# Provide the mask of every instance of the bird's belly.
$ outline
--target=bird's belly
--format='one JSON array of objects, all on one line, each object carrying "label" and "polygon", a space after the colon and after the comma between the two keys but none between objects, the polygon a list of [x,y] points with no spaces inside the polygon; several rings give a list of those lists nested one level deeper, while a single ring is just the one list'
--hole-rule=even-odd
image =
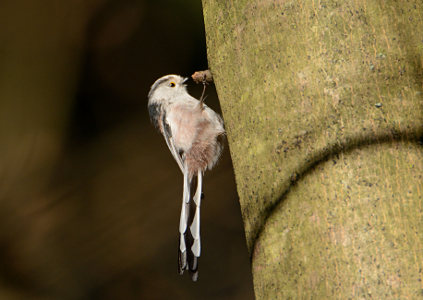
[{"label": "bird's belly", "polygon": [[181,126],[183,127],[178,127],[174,132],[174,137],[173,135],[175,145],[178,150],[181,150],[185,152],[189,150],[191,148],[195,135],[195,129],[187,126]]}]

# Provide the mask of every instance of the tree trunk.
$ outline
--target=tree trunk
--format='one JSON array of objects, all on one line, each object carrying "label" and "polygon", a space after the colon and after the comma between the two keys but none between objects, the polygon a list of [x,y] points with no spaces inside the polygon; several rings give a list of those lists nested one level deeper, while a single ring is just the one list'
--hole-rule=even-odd
[{"label": "tree trunk", "polygon": [[416,298],[423,295],[423,207],[422,186],[423,162],[422,158],[423,80],[422,1],[265,1],[261,0],[239,1],[203,0],[209,64],[212,72],[223,111],[252,264],[256,299],[320,298]]}]

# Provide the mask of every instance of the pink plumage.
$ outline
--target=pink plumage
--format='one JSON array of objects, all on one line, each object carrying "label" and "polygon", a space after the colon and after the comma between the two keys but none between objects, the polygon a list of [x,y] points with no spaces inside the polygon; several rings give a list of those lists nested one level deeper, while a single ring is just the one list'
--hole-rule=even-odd
[{"label": "pink plumage", "polygon": [[[207,169],[211,169],[216,163],[223,149],[221,137],[225,134],[222,118],[205,104],[189,95],[184,84],[187,79],[176,75],[168,75],[158,79],[152,86],[148,96],[149,100],[148,105],[150,117],[152,122],[165,138],[166,143],[184,175],[184,189],[179,230],[180,234],[180,240],[178,265],[179,273],[182,274],[185,269],[189,269],[192,275],[192,279],[196,281],[198,277],[198,260],[201,251],[200,232],[200,207],[202,196],[202,182],[203,172]],[[196,192],[191,200],[191,185],[194,178],[197,182]],[[194,205],[194,216],[190,216],[190,205]]]}]

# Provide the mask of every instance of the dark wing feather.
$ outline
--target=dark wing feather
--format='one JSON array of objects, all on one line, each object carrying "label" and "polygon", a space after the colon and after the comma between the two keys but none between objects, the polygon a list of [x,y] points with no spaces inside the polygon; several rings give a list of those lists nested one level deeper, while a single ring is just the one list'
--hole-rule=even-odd
[{"label": "dark wing feather", "polygon": [[159,122],[161,110],[161,105],[157,103],[153,103],[148,105],[148,108],[150,119],[152,123],[156,129],[159,129]]},{"label": "dark wing feather", "polygon": [[183,162],[178,150],[176,148],[173,141],[171,128],[166,119],[166,113],[163,113],[161,119],[163,127],[163,135],[165,139],[166,143],[174,158],[178,164],[182,172],[184,172]]}]

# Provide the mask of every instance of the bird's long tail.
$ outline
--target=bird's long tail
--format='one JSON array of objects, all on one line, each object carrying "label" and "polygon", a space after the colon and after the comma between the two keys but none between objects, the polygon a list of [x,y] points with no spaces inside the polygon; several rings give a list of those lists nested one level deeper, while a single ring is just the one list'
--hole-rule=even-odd
[{"label": "bird's long tail", "polygon": [[178,259],[178,266],[179,274],[183,274],[184,270],[187,269],[187,229],[189,214],[190,190],[190,181],[187,170],[186,165],[183,172],[184,176],[183,191],[183,198],[180,218],[179,231],[180,236],[179,240]]},{"label": "bird's long tail", "polygon": [[[190,186],[192,182],[188,175],[184,173],[184,187],[182,208],[181,213],[179,230],[180,234],[178,261],[178,265],[179,273],[182,274],[186,269],[190,271],[193,281],[197,281],[198,277],[198,262],[201,252],[200,227],[200,208],[202,196],[202,172],[198,170],[197,177],[197,186],[193,201],[190,201]],[[192,218],[190,218],[190,207],[194,214]],[[187,228],[189,223],[191,224],[188,231]]]}]

